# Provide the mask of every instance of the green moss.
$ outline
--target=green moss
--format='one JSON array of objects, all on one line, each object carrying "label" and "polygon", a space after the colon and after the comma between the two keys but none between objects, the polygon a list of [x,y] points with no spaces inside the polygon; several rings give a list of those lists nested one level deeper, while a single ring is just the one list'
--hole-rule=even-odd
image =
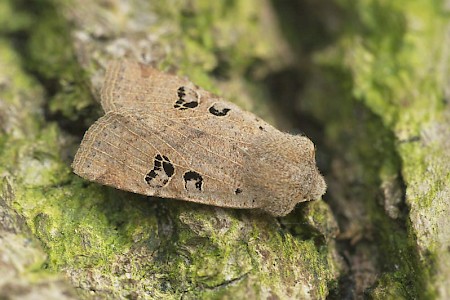
[{"label": "green moss", "polygon": [[[446,243],[438,235],[430,234],[436,226],[446,226],[444,214],[431,213],[437,211],[448,211],[448,206],[443,199],[448,175],[443,134],[439,126],[448,126],[442,115],[444,105],[443,92],[447,83],[443,80],[449,65],[441,59],[447,54],[443,43],[448,16],[440,12],[440,1],[338,1],[348,18],[342,25],[339,40],[325,51],[313,57],[321,67],[314,86],[308,88],[303,106],[326,124],[326,143],[347,162],[351,172],[340,171],[341,176],[353,176],[358,178],[359,187],[348,187],[350,198],[355,194],[363,202],[375,229],[375,238],[381,260],[380,264],[385,275],[379,282],[376,294],[390,287],[406,298],[417,297],[432,298],[434,294],[433,280],[430,275],[438,271],[434,264],[427,264],[427,252],[439,251],[435,244]],[[410,213],[393,222],[379,206],[380,188],[387,179],[401,175],[406,187],[406,204],[411,207]],[[427,249],[417,252],[417,243]],[[446,256],[441,252],[441,260],[447,260]],[[446,278],[444,273],[435,278]],[[316,92],[319,87],[326,93]],[[354,103],[359,101],[363,106]]]},{"label": "green moss", "polygon": [[391,275],[386,275],[381,277],[378,282],[377,286],[369,291],[368,295],[370,299],[386,299],[390,300],[399,299],[410,299],[410,295],[403,285],[399,283],[398,279]]},{"label": "green moss", "polygon": [[[372,14],[373,22],[363,19],[361,28],[373,28],[373,32],[389,32],[389,34],[381,34],[376,38],[366,35],[366,31],[358,32],[356,38],[352,39],[347,65],[352,72],[356,83],[354,91],[357,98],[375,112],[394,134],[397,140],[396,147],[402,162],[401,171],[406,184],[406,200],[411,209],[411,226],[420,248],[419,255],[425,259],[428,251],[440,251],[436,244],[446,243],[440,234],[428,234],[437,226],[448,227],[447,216],[435,211],[448,211],[448,203],[445,199],[446,185],[445,180],[449,177],[444,133],[439,127],[448,127],[448,121],[443,116],[445,102],[443,101],[448,67],[448,62],[444,59],[447,55],[445,44],[447,33],[448,16],[441,11],[443,3],[439,1],[400,1],[392,2],[378,1],[374,2],[379,13]],[[445,278],[449,275],[433,269],[433,264],[428,265],[424,264],[422,270],[416,273],[428,280],[434,281],[427,274],[440,273],[436,278]],[[356,14],[367,14],[373,6],[363,1],[354,6]],[[437,255],[443,260],[448,259],[443,252]],[[433,294],[431,285],[424,293]],[[432,283],[438,286],[443,283]]]},{"label": "green moss", "polygon": [[[360,15],[360,31],[355,34],[365,37],[361,42],[352,41],[353,52],[349,58],[349,65],[355,77],[355,96],[365,102],[376,114],[380,116],[387,126],[391,127],[397,131],[408,130],[407,136],[417,135],[422,124],[434,118],[436,110],[441,110],[442,106],[440,90],[437,88],[442,75],[438,72],[433,72],[433,76],[425,76],[427,71],[422,67],[430,64],[430,48],[439,51],[440,40],[436,37],[442,34],[443,27],[446,20],[435,15],[434,7],[436,3],[430,2],[428,7],[423,1],[407,2],[401,4],[376,1],[371,4],[361,2],[354,6],[355,14]],[[389,31],[388,35],[382,34]],[[424,100],[419,100],[418,96]]]},{"label": "green moss", "polygon": [[[9,136],[2,141],[1,168],[14,174],[16,198],[14,206],[24,217],[31,230],[41,241],[48,256],[45,267],[50,271],[65,271],[74,285],[85,291],[95,291],[99,297],[121,298],[142,295],[151,297],[178,298],[182,296],[194,298],[210,298],[235,295],[262,297],[298,298],[302,297],[325,298],[328,292],[328,286],[335,278],[335,268],[325,241],[316,242],[318,236],[332,236],[336,228],[328,220],[332,217],[327,207],[322,204],[310,207],[314,236],[296,234],[280,227],[276,219],[266,216],[254,215],[247,211],[237,211],[160,199],[149,199],[86,182],[70,172],[70,157],[76,146],[66,148],[68,133],[61,129],[68,121],[72,126],[82,110],[92,103],[86,88],[87,74],[80,70],[74,54],[73,41],[62,8],[50,1],[40,1],[35,16],[35,23],[27,41],[27,50],[22,57],[24,66],[35,74],[45,88],[49,99],[34,102],[30,93],[24,100],[26,104],[35,103],[38,114],[28,114],[30,106],[14,101],[16,108],[23,108],[23,115],[18,115],[18,120],[38,124],[17,139]],[[181,73],[188,74],[193,80],[207,88],[212,85],[211,74],[227,77],[237,77],[250,74],[264,62],[274,56],[269,43],[260,37],[264,35],[254,9],[256,2],[244,1],[213,4],[200,0],[192,7],[179,7],[158,2],[154,4],[160,17],[174,16],[176,31],[168,40],[182,40],[185,48],[174,47],[172,55],[159,64],[179,67]],[[42,111],[46,112],[56,123],[46,120]],[[240,84],[235,93],[245,90],[245,84]],[[258,101],[267,95],[259,90]],[[18,62],[13,64],[23,74]]]},{"label": "green moss", "polygon": [[[321,278],[330,276],[328,271],[324,265],[326,259],[321,254],[316,252],[314,243],[309,240],[299,241],[281,232],[270,233],[276,228],[256,215],[250,219],[230,218],[228,211],[216,208],[215,212],[204,206],[199,206],[193,211],[182,209],[179,218],[181,222],[175,231],[177,236],[176,241],[176,246],[168,246],[164,252],[164,259],[170,262],[171,267],[167,279],[172,286],[187,290],[189,297],[199,297],[227,295],[233,291],[238,293],[249,293],[260,297],[265,294],[259,287],[265,286],[281,297],[297,295],[302,293],[294,286],[291,291],[285,291],[282,287],[294,284],[289,281],[299,277],[302,272],[307,278]],[[322,289],[314,289],[314,293],[325,295],[327,292],[326,281],[319,280],[317,287]],[[253,230],[249,231],[248,226],[254,224]],[[309,266],[302,271],[301,266]]]},{"label": "green moss", "polygon": [[[343,169],[339,171],[344,180],[340,184],[354,184],[343,188],[349,198],[349,205],[364,205],[364,211],[368,213],[369,224],[362,225],[373,229],[365,231],[370,237],[377,249],[374,255],[378,255],[378,265],[385,274],[395,273],[402,275],[390,277],[390,284],[402,287],[409,297],[425,294],[424,288],[427,275],[421,264],[414,247],[405,228],[404,217],[399,220],[402,225],[387,216],[383,208],[379,203],[380,195],[380,187],[383,181],[397,175],[401,168],[400,159],[396,152],[395,140],[391,132],[386,128],[378,117],[357,103],[350,93],[350,90],[344,88],[338,91],[331,90],[331,95],[311,98],[311,101],[316,101],[314,107],[316,116],[326,119],[328,124],[327,133],[327,144],[333,147],[333,151],[344,158],[348,164],[348,170]],[[331,85],[345,87],[344,78],[350,79],[348,75],[343,77],[341,72],[325,67],[326,75],[332,81]],[[345,181],[346,176],[357,179],[357,184]],[[333,95],[335,108],[327,99]],[[341,74],[340,76],[334,78],[334,74]],[[327,105],[317,101],[326,101]],[[356,132],[352,128],[357,128]],[[345,139],[345,143],[340,142]],[[340,209],[345,211],[345,207]]]},{"label": "green moss", "polygon": [[10,34],[29,29],[30,25],[32,25],[32,15],[28,12],[18,12],[15,7],[17,3],[13,0],[5,0],[0,3],[0,34]]},{"label": "green moss", "polygon": [[[0,197],[0,202],[2,213],[2,246],[0,251],[5,259],[4,271],[12,276],[2,282],[3,286],[10,285],[10,292],[2,291],[2,297],[8,297],[16,293],[22,296],[28,293],[36,295],[43,292],[47,287],[54,285],[46,295],[56,294],[64,289],[68,298],[71,292],[58,275],[45,267],[47,259],[47,255],[43,250],[40,243],[31,233],[27,225],[29,221],[17,212],[27,211],[21,205],[23,199],[17,195],[24,192],[23,187],[24,183],[31,187],[48,186],[60,181],[55,178],[62,179],[67,178],[67,173],[61,172],[61,166],[53,161],[56,156],[47,156],[47,152],[43,148],[51,148],[57,143],[53,140],[57,134],[56,127],[50,126],[44,130],[42,112],[39,108],[42,103],[42,88],[20,68],[20,59],[10,43],[1,38],[0,43],[0,68],[3,85],[0,89],[0,116],[1,121],[0,168],[2,183]],[[39,206],[39,197],[32,193],[29,205],[34,207]],[[38,136],[50,144],[34,143]],[[7,261],[13,262],[12,267]]]},{"label": "green moss", "polygon": [[[0,68],[2,69],[3,87],[0,91],[2,99],[0,115],[2,119],[2,130],[13,138],[19,138],[24,136],[37,134],[43,120],[40,106],[43,102],[42,93],[43,91],[41,87],[37,85],[35,81],[26,75],[20,68],[21,60],[19,56],[13,51],[11,43],[4,39],[0,39]],[[21,108],[25,105],[29,105],[30,111],[26,111]],[[27,103],[30,98],[34,100],[32,103]],[[2,138],[8,138],[5,134]]]},{"label": "green moss", "polygon": [[81,110],[86,109],[92,104],[92,99],[91,94],[86,84],[88,79],[85,71],[80,68],[73,50],[73,43],[68,24],[51,0],[42,0],[32,5],[37,17],[30,31],[25,55],[26,59],[25,64],[27,68],[37,74],[42,83],[45,85],[48,94],[51,98],[48,105],[49,113],[56,115],[60,115],[67,120],[76,120],[79,118],[77,112]]},{"label": "green moss", "polygon": [[[189,69],[200,68],[206,73],[219,72],[221,76],[229,76],[231,72],[242,74],[257,60],[273,57],[276,51],[266,40],[259,38],[264,34],[272,34],[262,28],[261,12],[254,9],[257,4],[253,1],[230,1],[213,3],[209,1],[196,1],[192,2],[174,1],[170,5],[155,3],[154,8],[157,14],[177,21],[185,48],[183,55],[184,66]],[[241,26],[235,26],[237,21]]]},{"label": "green moss", "polygon": [[[313,79],[302,96],[302,107],[326,125],[324,141],[335,157],[334,173],[341,188],[333,188],[337,195],[330,195],[332,207],[336,209],[335,213],[352,218],[351,222],[357,229],[360,225],[361,232],[354,232],[352,238],[369,239],[376,248],[375,252],[365,254],[378,257],[376,264],[384,274],[401,274],[389,277],[392,285],[399,286],[411,297],[426,294],[425,288],[428,274],[421,264],[406,227],[406,216],[400,216],[400,220],[394,220],[387,216],[384,208],[380,203],[382,182],[398,177],[402,169],[401,158],[397,151],[396,139],[389,126],[389,122],[393,117],[382,119],[376,113],[376,109],[361,104],[362,100],[355,97],[355,90],[361,89],[361,83],[355,80],[354,75],[342,63],[342,52],[348,49],[329,50],[313,57],[319,67],[312,72]],[[347,206],[338,208],[333,202],[341,196],[348,199],[337,203]],[[343,47],[347,44],[339,45],[335,47]],[[371,74],[371,68],[366,71]],[[366,235],[357,237],[362,233]]]},{"label": "green moss", "polygon": [[[151,7],[160,18],[158,28],[165,30],[167,26],[173,30],[173,35],[160,38],[159,43],[171,45],[170,55],[157,63],[163,69],[175,67],[179,69],[179,73],[187,76],[198,85],[219,95],[226,95],[229,100],[238,104],[244,108],[263,116],[270,121],[274,118],[273,113],[269,112],[266,87],[262,84],[255,84],[254,79],[263,77],[268,73],[272,65],[281,64],[284,59],[281,55],[282,48],[272,47],[272,43],[277,43],[276,29],[263,25],[269,21],[264,20],[266,16],[263,12],[266,6],[257,1],[230,1],[222,2],[198,1],[188,2],[175,0],[169,4],[154,2]],[[227,80],[226,90],[219,90],[214,78]],[[253,84],[242,80],[242,78],[249,78],[253,80]]]}]

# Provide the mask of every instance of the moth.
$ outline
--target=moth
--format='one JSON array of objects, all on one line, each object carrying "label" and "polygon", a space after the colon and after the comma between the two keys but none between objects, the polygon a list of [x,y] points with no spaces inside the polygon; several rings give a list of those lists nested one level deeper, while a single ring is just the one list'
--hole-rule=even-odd
[{"label": "moth", "polygon": [[135,61],[123,60],[111,62],[107,69],[101,93],[101,105],[105,112],[86,132],[72,164],[75,173],[84,178],[98,183],[139,194],[168,198],[173,198],[216,206],[234,208],[259,209],[276,216],[283,216],[289,213],[299,202],[316,199],[325,193],[326,185],[316,166],[314,144],[306,137],[281,132],[251,113],[242,110],[237,106],[193,84],[189,80],[165,73]]}]

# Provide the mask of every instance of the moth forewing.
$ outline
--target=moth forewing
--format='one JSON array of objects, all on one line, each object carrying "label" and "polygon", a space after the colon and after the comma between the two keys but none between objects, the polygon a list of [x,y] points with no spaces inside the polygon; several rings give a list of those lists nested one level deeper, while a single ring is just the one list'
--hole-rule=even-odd
[{"label": "moth forewing", "polygon": [[89,180],[136,193],[184,200],[225,207],[244,208],[259,208],[275,215],[286,215],[298,202],[312,199],[325,192],[325,184],[315,165],[313,143],[305,137],[296,137],[280,132],[266,122],[230,103],[194,85],[186,79],[160,72],[148,66],[136,62],[121,61],[112,63],[106,73],[101,102],[106,114],[93,124],[84,137],[73,163],[74,172]]}]

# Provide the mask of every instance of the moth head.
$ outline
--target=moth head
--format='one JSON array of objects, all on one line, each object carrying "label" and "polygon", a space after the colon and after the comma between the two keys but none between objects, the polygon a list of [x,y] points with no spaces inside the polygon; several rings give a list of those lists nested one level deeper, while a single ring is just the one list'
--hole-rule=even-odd
[{"label": "moth head", "polygon": [[251,183],[258,194],[258,198],[265,199],[260,208],[273,214],[278,216],[285,215],[291,211],[295,206],[299,202],[317,199],[326,192],[326,183],[317,168],[315,158],[315,149],[314,145],[307,137],[301,136],[297,136],[284,133],[279,133],[262,138],[254,142],[257,144],[251,154],[253,157],[249,172]]}]

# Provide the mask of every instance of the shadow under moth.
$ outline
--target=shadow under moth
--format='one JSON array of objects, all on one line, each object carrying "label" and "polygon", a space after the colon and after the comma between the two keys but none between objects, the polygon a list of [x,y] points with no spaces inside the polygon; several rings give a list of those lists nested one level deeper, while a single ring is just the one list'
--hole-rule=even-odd
[{"label": "shadow under moth", "polygon": [[254,115],[223,99],[198,87],[186,79],[162,72],[138,62],[124,60],[112,62],[107,69],[101,95],[101,104],[105,114],[92,125],[85,134],[72,165],[75,173],[86,179],[123,190],[145,195],[178,199],[223,207],[260,209],[276,216],[283,216],[289,213],[299,202],[316,199],[325,193],[326,185],[316,166],[314,144],[306,137],[281,132]]}]

